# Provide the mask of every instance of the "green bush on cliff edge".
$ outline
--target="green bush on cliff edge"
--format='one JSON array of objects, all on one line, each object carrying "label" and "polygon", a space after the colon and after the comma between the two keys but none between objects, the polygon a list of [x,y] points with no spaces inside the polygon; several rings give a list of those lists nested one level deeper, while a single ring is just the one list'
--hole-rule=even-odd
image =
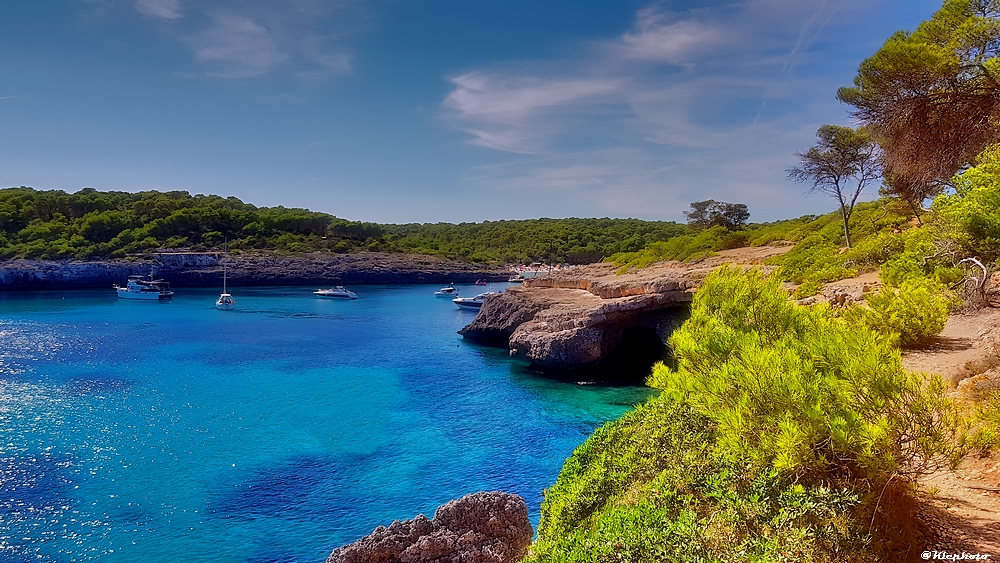
[{"label": "green bush on cliff edge", "polygon": [[835,316],[830,309],[801,307],[790,302],[776,279],[769,279],[758,270],[723,268],[710,275],[695,297],[690,318],[671,338],[678,369],[658,366],[649,382],[663,392],[620,420],[606,424],[572,454],[555,485],[546,492],[538,538],[528,562],[625,561],[635,562],[820,561],[880,560],[870,546],[879,539],[879,499],[888,485],[936,463],[951,463],[962,453],[951,447],[953,410],[937,383],[927,384],[902,368],[897,348],[863,324]]}]

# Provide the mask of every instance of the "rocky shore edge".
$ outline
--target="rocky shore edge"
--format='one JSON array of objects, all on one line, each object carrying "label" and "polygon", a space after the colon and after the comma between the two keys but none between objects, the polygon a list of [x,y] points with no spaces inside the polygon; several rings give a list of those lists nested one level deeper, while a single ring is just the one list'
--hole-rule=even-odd
[{"label": "rocky shore edge", "polygon": [[235,286],[439,283],[469,283],[482,279],[493,282],[505,281],[511,273],[505,269],[423,255],[367,252],[347,254],[314,253],[301,255],[283,255],[271,252],[246,252],[229,256],[218,253],[176,252],[151,254],[140,257],[86,261],[64,260],[30,260],[20,259],[0,261],[0,290],[25,290],[79,288],[109,288],[114,284],[124,284],[129,275],[153,276],[167,280],[173,287],[210,287],[221,285],[225,257],[229,285]]},{"label": "rocky shore edge", "polygon": [[350,544],[335,549],[325,563],[515,563],[526,555],[533,535],[525,501],[518,495],[494,491],[474,493],[440,506],[431,521],[422,514],[411,520],[396,520],[389,527],[379,526],[370,534]]}]

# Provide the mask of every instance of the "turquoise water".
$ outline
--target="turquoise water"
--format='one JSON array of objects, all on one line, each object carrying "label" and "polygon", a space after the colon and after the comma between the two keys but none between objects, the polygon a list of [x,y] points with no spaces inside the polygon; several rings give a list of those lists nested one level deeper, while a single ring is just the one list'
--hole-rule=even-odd
[{"label": "turquoise water", "polygon": [[[553,483],[564,460],[598,424],[621,415],[647,391],[560,382],[539,377],[501,350],[470,345],[455,333],[475,316],[432,294],[435,286],[355,286],[360,299],[353,301],[316,299],[307,288],[234,288],[238,309],[226,313],[213,308],[219,290],[181,289],[172,303],[121,301],[110,291],[0,293],[0,561],[106,561],[321,562],[333,548],[370,532],[375,526],[433,511],[441,503],[478,490],[514,491],[527,499],[535,526],[543,489]],[[476,289],[465,285],[460,293],[472,296]]]}]

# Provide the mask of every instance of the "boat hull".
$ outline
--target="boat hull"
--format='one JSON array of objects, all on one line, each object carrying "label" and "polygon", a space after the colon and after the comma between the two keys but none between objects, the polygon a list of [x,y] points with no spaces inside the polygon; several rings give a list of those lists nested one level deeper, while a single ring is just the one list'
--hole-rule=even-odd
[{"label": "boat hull", "polygon": [[124,299],[157,301],[158,300],[168,300],[173,298],[173,292],[166,293],[160,292],[138,292],[130,291],[127,289],[117,289],[118,298]]}]

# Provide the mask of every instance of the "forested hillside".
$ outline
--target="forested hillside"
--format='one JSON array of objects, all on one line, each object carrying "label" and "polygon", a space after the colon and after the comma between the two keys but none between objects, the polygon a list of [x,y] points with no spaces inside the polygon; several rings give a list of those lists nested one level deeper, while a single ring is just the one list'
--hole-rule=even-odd
[{"label": "forested hillside", "polygon": [[451,224],[446,223],[397,225],[350,221],[324,213],[287,207],[260,208],[235,198],[212,195],[192,195],[185,191],[161,192],[101,192],[88,188],[72,194],[57,190],[43,191],[24,187],[0,189],[0,258],[86,259],[122,256],[161,249],[220,250],[227,241],[230,250],[268,249],[289,252],[327,251],[341,253],[361,251],[412,252],[473,261],[505,263],[590,263],[619,252],[635,252],[650,244],[690,232],[687,226],[671,222],[654,222],[631,219],[543,219]]}]

